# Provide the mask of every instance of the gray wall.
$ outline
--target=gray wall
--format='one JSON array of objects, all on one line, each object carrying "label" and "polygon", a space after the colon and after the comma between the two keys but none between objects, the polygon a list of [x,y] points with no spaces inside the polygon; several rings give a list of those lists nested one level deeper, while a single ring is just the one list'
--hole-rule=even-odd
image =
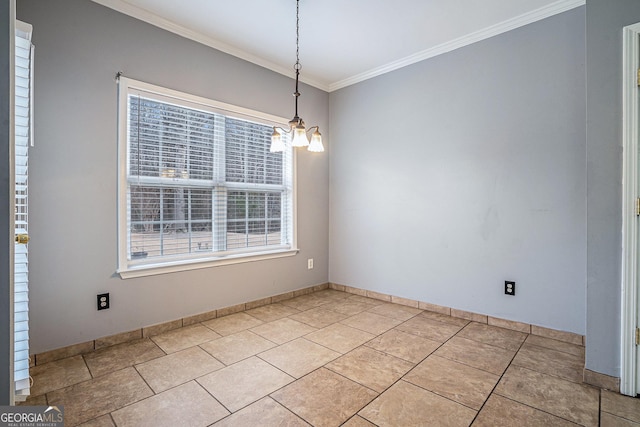
[{"label": "gray wall", "polygon": [[4,207],[0,215],[0,240],[2,247],[0,251],[0,280],[0,405],[8,405],[10,401],[11,379],[13,374],[10,370],[10,362],[13,357],[10,351],[11,328],[10,305],[10,276],[4,272],[12,271],[9,253],[13,242],[13,233],[9,233],[11,211],[9,207],[11,198],[10,173],[10,112],[10,23],[12,18],[11,13],[13,1],[0,2],[0,26],[3,30],[0,34],[0,206]]},{"label": "gray wall", "polygon": [[622,27],[640,22],[640,3],[636,0],[588,0],[586,17],[587,61],[587,141],[587,329],[586,368],[613,376],[619,376],[620,330],[620,306],[621,226],[622,114]]},{"label": "gray wall", "polygon": [[[298,241],[301,252],[293,257],[127,280],[114,277],[116,266],[116,181],[117,171],[116,72],[122,70],[128,77],[288,118],[293,114],[292,94],[294,82],[288,78],[131,18],[87,0],[20,0],[17,11],[17,18],[34,25],[35,63],[35,123],[36,145],[30,152],[30,215],[31,349],[36,353],[59,347],[326,282],[328,278],[328,153],[317,155],[303,151],[298,154]],[[301,115],[311,124],[319,124],[325,131],[328,149],[328,93],[304,85],[300,102]],[[96,312],[96,293],[111,292],[111,309]],[[307,258],[314,258],[316,268],[307,271]]]},{"label": "gray wall", "polygon": [[[584,37],[585,7],[581,7],[492,38],[355,85],[330,94],[331,152],[329,281],[581,334],[585,333],[585,124]],[[504,280],[517,281],[517,296],[504,296]]]}]

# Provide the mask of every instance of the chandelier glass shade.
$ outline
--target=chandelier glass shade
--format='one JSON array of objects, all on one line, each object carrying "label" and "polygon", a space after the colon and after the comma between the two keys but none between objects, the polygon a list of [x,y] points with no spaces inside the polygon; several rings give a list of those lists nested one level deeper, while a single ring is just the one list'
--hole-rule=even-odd
[{"label": "chandelier glass shade", "polygon": [[[299,0],[296,0],[296,62],[294,66],[296,77],[294,97],[295,101],[295,114],[292,120],[289,121],[289,129],[285,129],[281,127],[273,127],[270,152],[283,152],[285,149],[285,143],[282,137],[282,133],[292,134],[291,145],[294,147],[307,147],[308,151],[317,152],[323,152],[324,148],[318,126],[313,126],[306,130],[304,121],[298,115],[298,99],[300,95],[299,88],[299,75],[302,67],[299,60]],[[311,141],[308,140],[307,133],[314,131],[311,136]]]}]

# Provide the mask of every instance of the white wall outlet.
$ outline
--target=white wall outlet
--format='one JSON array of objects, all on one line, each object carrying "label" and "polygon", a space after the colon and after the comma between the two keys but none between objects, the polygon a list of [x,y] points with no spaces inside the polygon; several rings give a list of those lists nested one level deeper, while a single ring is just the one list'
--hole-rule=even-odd
[{"label": "white wall outlet", "polygon": [[308,268],[309,270],[314,268],[314,261],[311,257],[309,260],[308,258]]}]

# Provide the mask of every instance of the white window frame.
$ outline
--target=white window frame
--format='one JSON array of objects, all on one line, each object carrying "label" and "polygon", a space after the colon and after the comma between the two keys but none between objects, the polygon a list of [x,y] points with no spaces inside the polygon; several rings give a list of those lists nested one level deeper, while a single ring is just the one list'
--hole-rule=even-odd
[{"label": "white window frame", "polygon": [[150,260],[143,263],[128,260],[128,226],[129,222],[127,204],[128,114],[128,98],[130,93],[141,91],[166,99],[180,101],[199,106],[203,109],[236,118],[249,120],[275,126],[286,127],[287,119],[185,93],[120,76],[118,88],[118,238],[118,262],[117,273],[124,279],[227,265],[293,256],[298,253],[297,242],[297,207],[296,174],[296,154],[293,148],[289,156],[292,170],[292,177],[290,182],[292,199],[291,206],[291,246],[286,248],[262,248],[252,252],[248,247],[246,252],[225,254],[221,256],[214,254],[197,257],[172,258],[171,260]]}]

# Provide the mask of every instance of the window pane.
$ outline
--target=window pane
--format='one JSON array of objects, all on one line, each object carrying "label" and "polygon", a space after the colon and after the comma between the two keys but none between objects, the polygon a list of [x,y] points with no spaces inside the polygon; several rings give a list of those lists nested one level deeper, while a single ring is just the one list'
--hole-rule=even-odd
[{"label": "window pane", "polygon": [[271,220],[267,222],[267,245],[276,245],[281,243],[281,220]]},{"label": "window pane", "polygon": [[187,225],[185,221],[187,215],[186,214],[187,201],[185,199],[185,190],[182,188],[170,188],[162,190],[162,199],[163,213],[162,217],[163,223],[163,231],[172,231],[181,233],[187,231]]},{"label": "window pane", "polygon": [[191,192],[191,220],[198,223],[207,224],[208,229],[211,230],[212,207],[212,191],[210,190],[193,189]]},{"label": "window pane", "polygon": [[245,192],[236,191],[228,193],[227,206],[227,249],[235,249],[239,248],[281,244],[281,194],[273,192]]},{"label": "window pane", "polygon": [[281,200],[282,198],[280,193],[267,193],[267,219],[276,219],[279,221],[281,218],[281,212],[282,208],[281,204],[282,202]]},{"label": "window pane", "polygon": [[249,193],[248,198],[248,218],[265,218],[265,193]]},{"label": "window pane", "polygon": [[131,232],[148,232],[157,231],[160,218],[160,188],[146,187],[132,185],[130,192],[131,220]]},{"label": "window pane", "polygon": [[129,259],[140,259],[183,254],[213,250],[212,215],[212,192],[208,190],[180,188],[144,187],[132,185],[130,191],[130,200],[131,210]]},{"label": "window pane", "polygon": [[158,249],[157,244],[158,240],[157,238],[160,228],[160,189],[151,187],[131,186],[130,191],[130,237],[129,258],[133,259],[146,258],[151,251],[156,257],[160,253],[153,253]]},{"label": "window pane", "polygon": [[190,125],[188,133],[189,148],[188,166],[189,178],[198,179],[209,180],[213,178],[214,139],[214,128],[216,125],[213,114],[198,112],[190,109]]},{"label": "window pane", "polygon": [[281,185],[283,181],[283,172],[282,167],[283,153],[270,153],[272,127],[237,119],[226,118],[225,125],[226,155],[226,182],[234,182]]},{"label": "window pane", "polygon": [[282,243],[281,238],[282,216],[281,218],[282,204],[282,195],[279,193],[266,193],[267,201],[267,212],[266,225],[267,245],[276,245]]},{"label": "window pane", "polygon": [[282,153],[273,153],[269,152],[266,156],[266,179],[265,183],[270,184],[283,185],[283,158]]},{"label": "window pane", "polygon": [[260,221],[249,221],[248,226],[248,235],[247,246],[249,247],[266,245],[266,235],[265,231],[266,229],[266,225],[264,220]]},{"label": "window pane", "polygon": [[247,197],[247,193],[245,192],[229,191],[227,198],[227,216],[228,220],[241,219],[246,218]]},{"label": "window pane", "polygon": [[211,180],[213,176],[215,115],[214,114],[168,104],[131,95],[129,99],[129,116],[130,174],[134,176],[159,176],[165,178],[186,178]]}]

